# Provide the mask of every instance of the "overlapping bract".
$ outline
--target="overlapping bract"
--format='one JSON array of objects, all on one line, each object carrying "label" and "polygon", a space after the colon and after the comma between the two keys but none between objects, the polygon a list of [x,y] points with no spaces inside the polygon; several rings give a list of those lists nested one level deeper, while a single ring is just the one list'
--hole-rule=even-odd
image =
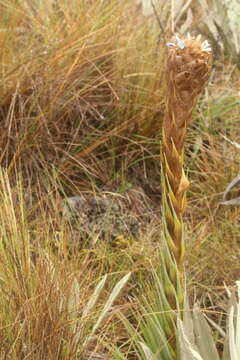
[{"label": "overlapping bract", "polygon": [[[161,280],[165,295],[164,307],[166,311],[173,310],[182,310],[184,306],[184,280],[183,269],[184,247],[184,236],[182,216],[184,212],[186,204],[186,191],[188,187],[188,181],[184,172],[183,166],[184,160],[184,143],[187,127],[191,121],[192,117],[192,111],[196,103],[198,95],[202,92],[207,82],[209,75],[211,59],[211,50],[208,42],[201,42],[199,36],[196,40],[191,38],[181,39],[176,35],[176,43],[172,42],[168,44],[169,50],[166,67],[167,86],[166,109],[163,127],[162,152],[162,188],[163,194],[162,199],[164,244],[162,254],[162,259]],[[173,334],[175,330],[175,316],[172,312],[173,316],[169,318],[168,328],[172,329]],[[174,340],[170,340],[170,345],[173,349],[176,345]]]},{"label": "overlapping bract", "polygon": [[185,197],[185,193],[188,186],[188,182],[183,170],[183,149],[187,126],[191,121],[192,111],[196,103],[197,98],[204,88],[209,76],[211,57],[211,53],[209,45],[206,41],[202,43],[199,38],[195,39],[190,38],[182,40],[177,36],[177,44],[171,43],[168,56],[166,68],[167,80],[167,104],[163,127],[163,140],[162,153],[163,175],[163,189],[166,194],[163,205],[165,216],[166,214],[166,225],[174,245],[173,252],[176,262],[180,265],[183,254],[182,243],[182,222],[181,218],[184,211],[186,202]]}]

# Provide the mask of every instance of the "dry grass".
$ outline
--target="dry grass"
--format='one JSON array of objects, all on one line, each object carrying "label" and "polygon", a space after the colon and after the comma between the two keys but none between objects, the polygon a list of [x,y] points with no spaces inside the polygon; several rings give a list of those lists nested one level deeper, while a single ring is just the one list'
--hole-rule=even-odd
[{"label": "dry grass", "polygon": [[[224,207],[219,204],[222,200],[222,194],[226,187],[239,172],[240,151],[223,138],[223,136],[238,142],[237,118],[239,117],[238,85],[239,87],[238,72],[231,73],[232,66],[225,65],[224,72],[215,75],[211,89],[211,98],[208,98],[208,110],[203,102],[198,108],[199,116],[197,122],[193,125],[192,134],[189,140],[190,145],[188,161],[190,169],[189,174],[191,181],[188,212],[189,224],[188,222],[190,254],[192,254],[192,265],[196,270],[200,282],[204,280],[209,285],[222,285],[224,281],[233,284],[239,273],[239,265],[234,260],[239,251],[238,223],[237,219],[238,209],[234,207]],[[207,277],[209,266],[211,267],[211,277]],[[203,268],[206,267],[206,274]],[[209,258],[207,262],[205,257]]]},{"label": "dry grass", "polygon": [[27,1],[23,1],[14,6],[11,2],[2,2],[3,14],[1,26],[1,54],[2,72],[0,93],[2,125],[5,130],[1,132],[0,144],[3,151],[1,155],[3,166],[8,168],[9,172],[19,167],[24,171],[26,182],[36,183],[36,177],[40,177],[43,169],[55,167],[62,181],[69,187],[75,185],[82,188],[89,188],[89,175],[94,183],[106,184],[111,176],[112,155],[108,144],[116,143],[118,136],[130,129],[142,128],[145,133],[160,128],[154,117],[161,105],[161,86],[163,49],[156,46],[158,33],[152,31],[151,21],[146,22],[140,14],[136,12],[136,7],[128,1],[110,1],[107,5],[96,2],[80,3],[74,0],[70,8],[64,1],[59,9],[53,8],[44,14],[31,11]]}]

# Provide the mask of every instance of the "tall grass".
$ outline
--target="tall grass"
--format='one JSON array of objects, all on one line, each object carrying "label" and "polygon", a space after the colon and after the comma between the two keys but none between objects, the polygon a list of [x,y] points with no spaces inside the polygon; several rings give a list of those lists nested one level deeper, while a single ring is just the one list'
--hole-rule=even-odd
[{"label": "tall grass", "polygon": [[48,6],[37,9],[27,0],[16,2],[8,1],[0,2],[2,13],[0,21],[1,66],[1,75],[0,98],[2,111],[1,115],[3,123],[0,140],[1,146],[4,150],[1,154],[2,163],[10,173],[16,166],[26,173],[25,179],[34,182],[44,167],[56,167],[62,181],[73,191],[73,185],[88,188],[89,178],[84,174],[90,174],[93,180],[105,184],[112,175],[108,173],[109,163],[104,160],[102,164],[106,170],[105,176],[97,165],[96,156],[100,162],[102,152],[105,158],[108,151],[107,144],[130,128],[139,128],[147,134],[159,127],[154,118],[161,105],[163,88],[159,86],[163,73],[161,64],[164,54],[161,45],[156,47],[158,33],[153,30],[151,20],[147,21],[137,9],[135,3],[130,0],[101,2],[97,1],[82,2],[77,1],[56,3],[56,6]]},{"label": "tall grass", "polygon": [[59,230],[58,234],[51,229],[51,221],[43,224],[40,220],[41,214],[39,214],[39,223],[33,227],[29,219],[29,213],[25,205],[25,201],[21,182],[19,180],[14,188],[11,188],[8,177],[5,172],[1,171],[0,178],[0,198],[1,204],[0,219],[1,223],[0,274],[0,329],[1,359],[5,358],[18,359],[64,359],[90,358],[95,353],[102,353],[104,348],[101,342],[104,332],[99,334],[99,330],[107,329],[106,321],[111,317],[109,310],[114,311],[113,303],[129,278],[129,273],[116,282],[118,276],[114,276],[115,286],[107,278],[107,274],[101,274],[101,270],[92,263],[88,252],[78,253],[78,257],[70,262],[63,254],[54,255],[51,245],[47,239],[58,235],[58,242],[63,244],[64,224],[59,224]]}]

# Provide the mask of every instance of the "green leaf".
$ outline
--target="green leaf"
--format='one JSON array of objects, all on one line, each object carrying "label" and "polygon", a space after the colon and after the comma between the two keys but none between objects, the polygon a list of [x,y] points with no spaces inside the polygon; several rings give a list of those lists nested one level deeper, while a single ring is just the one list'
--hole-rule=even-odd
[{"label": "green leaf", "polygon": [[68,301],[68,312],[71,318],[74,318],[75,316],[76,310],[80,300],[80,289],[79,284],[76,278],[74,278],[70,292],[69,298]]},{"label": "green leaf", "polygon": [[183,320],[184,330],[187,337],[190,342],[190,343],[194,343],[195,339],[193,325],[192,313],[190,309],[189,302],[187,296],[185,296],[185,303],[183,316]]},{"label": "green leaf", "polygon": [[[197,351],[194,345],[190,343],[185,331],[183,322],[179,317],[177,320],[178,338],[178,340],[180,352],[180,360],[205,360],[205,358],[202,358],[200,354]],[[215,360],[215,358],[212,358],[212,360],[214,359]]]},{"label": "green leaf", "polygon": [[235,336],[234,319],[234,308],[233,305],[230,311],[229,318],[229,348],[230,356],[231,360],[239,360],[238,353],[235,341]]},{"label": "green leaf", "polygon": [[198,348],[200,353],[204,360],[219,360],[219,357],[214,341],[210,327],[207,322],[207,321],[204,317],[204,316],[198,308],[197,306],[194,306],[193,314],[193,318],[194,330],[196,338],[196,344]]},{"label": "green leaf", "polygon": [[[225,338],[224,345],[223,357],[222,360],[232,360],[235,355],[236,357],[236,351],[234,350],[234,346],[239,347],[239,329],[238,331],[239,323],[238,319],[240,310],[239,308],[240,304],[237,300],[234,292],[233,292],[230,297],[228,305],[228,311],[227,330],[227,334]],[[240,299],[239,295],[240,289],[240,285],[239,281],[236,282],[238,289],[238,300]],[[231,314],[233,308],[235,312],[236,314],[236,321],[234,321],[234,312],[232,313]],[[235,345],[235,341],[236,339],[236,343]],[[236,327],[236,332],[235,330]]]},{"label": "green leaf", "polygon": [[82,314],[82,318],[83,318],[87,317],[90,312],[95,305],[102,290],[105,284],[107,277],[107,275],[105,275],[101,281],[98,284],[94,290],[94,291],[86,306],[85,306]]},{"label": "green leaf", "polygon": [[239,360],[240,358],[240,299],[240,281],[236,282],[238,289],[238,303],[234,303],[231,307],[229,315],[228,332],[229,340],[228,338],[229,344],[229,351],[231,360]]},{"label": "green leaf", "polygon": [[85,344],[86,345],[91,339],[94,334],[99,327],[103,320],[105,316],[106,316],[117,297],[122,289],[125,285],[129,279],[131,275],[131,273],[129,273],[123,277],[115,286],[112,291],[109,297],[94,326],[89,337],[86,339]]},{"label": "green leaf", "polygon": [[236,345],[238,357],[239,360],[240,358],[240,281],[236,281],[236,282],[238,289],[238,303],[236,307],[237,311],[236,322]]},{"label": "green leaf", "polygon": [[[82,332],[84,328],[85,320],[88,316],[92,310],[96,303],[103,287],[105,284],[107,277],[107,275],[105,275],[95,288],[93,293],[85,307],[84,306],[83,312],[81,317],[75,319],[75,325],[72,327],[75,333],[73,342],[76,344],[78,343],[82,335]],[[74,285],[72,288],[72,292],[73,292],[76,300],[77,297],[76,293],[78,289],[78,288],[75,282]],[[71,300],[72,305],[70,306],[73,306],[73,300]],[[74,318],[74,316],[71,317]],[[69,302],[68,305],[69,307]]]},{"label": "green leaf", "polygon": [[149,347],[143,342],[139,342],[140,346],[141,346],[144,353],[146,357],[146,360],[156,360],[156,359],[153,354]]}]

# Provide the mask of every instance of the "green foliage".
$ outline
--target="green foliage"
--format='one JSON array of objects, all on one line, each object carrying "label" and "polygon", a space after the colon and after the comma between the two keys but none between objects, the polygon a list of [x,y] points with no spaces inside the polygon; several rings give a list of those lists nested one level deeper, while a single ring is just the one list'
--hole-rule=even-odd
[{"label": "green foliage", "polygon": [[[145,294],[138,299],[138,310],[133,313],[133,319],[128,320],[126,317],[122,317],[125,326],[131,337],[134,348],[138,359],[147,360],[147,359],[162,360],[171,360],[176,359],[176,352],[173,346],[175,337],[174,333],[176,314],[175,310],[170,308],[165,294],[165,290],[161,281],[161,276],[152,269],[153,281],[147,285],[145,283]],[[136,323],[138,327],[134,327],[132,323]]]},{"label": "green foliage", "polygon": [[[191,316],[189,309],[184,314],[184,320],[178,319],[178,334],[179,338],[180,360],[218,360],[220,359],[210,327],[205,317],[197,306],[195,306]],[[226,335],[224,331],[217,325],[211,321],[211,323],[220,333],[225,335],[223,356],[221,358],[224,360],[237,360],[240,356],[240,300],[239,296],[240,290],[240,284],[238,280],[237,284],[238,288],[238,302],[234,293],[232,294],[228,304],[229,312],[228,310],[227,330]]]}]

